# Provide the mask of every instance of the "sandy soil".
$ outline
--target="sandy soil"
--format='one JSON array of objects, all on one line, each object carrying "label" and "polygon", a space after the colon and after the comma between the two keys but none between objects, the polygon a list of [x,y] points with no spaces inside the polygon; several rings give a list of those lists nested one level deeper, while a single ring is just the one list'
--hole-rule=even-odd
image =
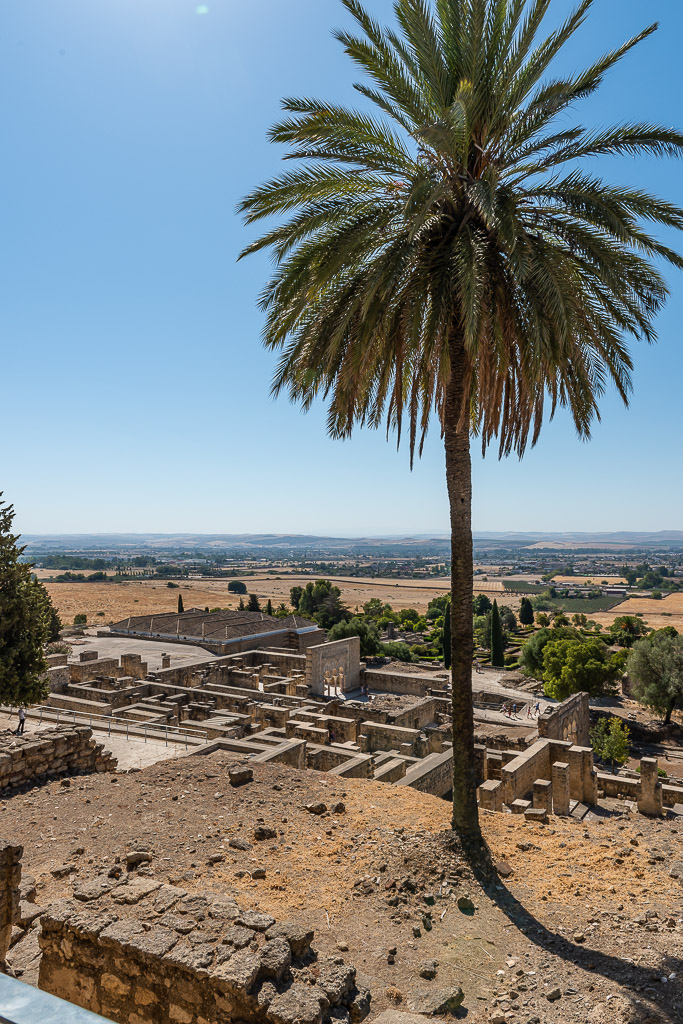
[{"label": "sandy soil", "polygon": [[[680,1022],[683,939],[683,888],[667,871],[682,847],[677,823],[621,816],[584,823],[553,818],[549,827],[528,824],[517,816],[484,814],[483,827],[495,859],[508,862],[512,877],[482,887],[448,838],[449,804],[413,790],[272,766],[254,766],[255,782],[232,790],[225,773],[235,755],[219,754],[183,758],[146,768],[137,774],[76,779],[68,789],[55,783],[0,802],[0,818],[7,838],[24,844],[24,871],[37,879],[39,905],[69,894],[73,884],[105,871],[135,843],[153,851],[151,873],[191,891],[230,891],[244,909],[254,908],[315,927],[314,948],[329,953],[348,946],[344,956],[368,981],[373,994],[372,1016],[392,1003],[404,1008],[418,989],[462,985],[466,997],[460,1014],[476,1024],[491,1021],[495,1012],[521,1024],[622,1024]],[[31,932],[9,954],[16,969],[36,972],[22,950],[30,950]],[[319,817],[305,810],[310,801],[343,800],[345,809]],[[261,843],[253,838],[258,821],[275,828],[278,838]],[[438,966],[436,980],[426,983],[419,975],[424,962],[434,960]],[[74,865],[70,878],[55,879],[50,872],[64,862]],[[456,898],[467,894],[474,901],[473,915],[460,912]],[[243,852],[228,845],[234,836],[252,844]],[[250,877],[256,867],[266,868],[264,880]],[[209,858],[218,853],[224,860],[211,866]],[[557,987],[557,1001],[546,998]]]}]

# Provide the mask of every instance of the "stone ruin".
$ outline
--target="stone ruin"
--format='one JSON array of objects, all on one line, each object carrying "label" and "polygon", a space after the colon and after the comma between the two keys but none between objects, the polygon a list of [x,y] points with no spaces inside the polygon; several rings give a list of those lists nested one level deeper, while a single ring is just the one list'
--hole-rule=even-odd
[{"label": "stone ruin", "polygon": [[27,735],[17,736],[13,732],[5,731],[0,733],[0,790],[9,792],[25,786],[56,779],[61,776],[69,776],[95,772],[111,772],[116,770],[118,760],[104,749],[104,745],[95,741],[88,726],[57,726],[36,731]]},{"label": "stone ruin", "polygon": [[65,900],[54,905],[42,916],[39,940],[42,953],[38,986],[42,989],[122,1024],[219,1024],[237,1020],[250,1024],[357,1024],[369,1014],[370,992],[358,983],[355,969],[339,957],[318,956],[310,947],[315,933],[294,923],[278,923],[271,916],[254,911],[242,911],[228,894],[191,893],[148,877],[132,876],[117,882],[104,875],[80,886],[74,893],[80,902]]}]

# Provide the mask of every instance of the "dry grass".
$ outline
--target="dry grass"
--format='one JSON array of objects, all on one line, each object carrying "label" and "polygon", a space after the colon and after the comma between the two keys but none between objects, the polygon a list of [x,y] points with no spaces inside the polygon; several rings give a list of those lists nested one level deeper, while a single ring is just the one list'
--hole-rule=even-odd
[{"label": "dry grass", "polygon": [[631,597],[607,612],[594,614],[590,616],[604,625],[610,625],[617,616],[643,614],[643,621],[652,628],[659,629],[672,624],[679,632],[683,631],[683,592],[677,592],[658,600],[645,597],[641,598]]},{"label": "dry grass", "polygon": [[594,585],[598,586],[604,582],[613,585],[617,585],[626,584],[627,582],[622,576],[604,575],[597,573],[591,576],[573,576],[557,575],[553,577],[552,584],[567,585],[584,586]]},{"label": "dry grass", "polygon": [[[120,620],[128,616],[176,611],[178,594],[182,593],[185,610],[193,606],[202,607],[238,608],[239,596],[227,593],[228,581],[178,581],[180,589],[168,588],[165,582],[156,580],[115,583],[45,583],[46,587],[64,623],[71,624],[75,615],[85,613],[89,624],[106,623]],[[338,577],[333,579],[342,592],[342,600],[351,610],[360,609],[371,597],[376,597],[398,609],[409,607],[424,613],[433,598],[448,591],[448,581],[442,580],[426,583],[398,580],[355,579]],[[274,608],[281,603],[289,605],[291,587],[304,586],[316,577],[296,575],[277,577],[263,574],[243,579],[249,591],[257,594],[263,606],[270,597]],[[476,583],[474,591],[499,594],[502,588],[500,583]],[[509,597],[505,602],[514,606],[519,600]]]}]

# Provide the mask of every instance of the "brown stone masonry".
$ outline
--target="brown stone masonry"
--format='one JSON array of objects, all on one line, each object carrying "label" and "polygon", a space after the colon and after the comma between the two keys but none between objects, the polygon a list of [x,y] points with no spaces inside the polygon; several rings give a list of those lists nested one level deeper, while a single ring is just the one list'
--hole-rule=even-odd
[{"label": "brown stone masonry", "polygon": [[356,1024],[369,1013],[370,993],[356,985],[356,971],[339,957],[318,957],[310,948],[313,932],[294,924],[277,924],[271,916],[253,911],[242,911],[228,894],[192,894],[149,877],[133,877],[117,883],[104,874],[73,892],[81,904],[66,900],[50,908],[41,921],[40,945],[43,951],[39,984],[45,990],[123,1024],[225,1024],[234,1020],[256,1024],[324,1024],[332,1019]]}]

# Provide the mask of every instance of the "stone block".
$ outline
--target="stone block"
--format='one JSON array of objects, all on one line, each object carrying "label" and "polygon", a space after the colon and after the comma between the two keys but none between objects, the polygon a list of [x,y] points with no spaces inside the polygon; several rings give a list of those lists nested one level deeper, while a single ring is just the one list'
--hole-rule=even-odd
[{"label": "stone block", "polygon": [[545,810],[546,812],[550,810],[552,805],[552,785],[551,781],[540,779],[536,779],[533,784],[532,800],[533,808]]},{"label": "stone block", "polygon": [[552,805],[553,813],[557,815],[566,816],[569,814],[570,806],[570,791],[569,764],[566,762],[555,762],[552,766]]}]

